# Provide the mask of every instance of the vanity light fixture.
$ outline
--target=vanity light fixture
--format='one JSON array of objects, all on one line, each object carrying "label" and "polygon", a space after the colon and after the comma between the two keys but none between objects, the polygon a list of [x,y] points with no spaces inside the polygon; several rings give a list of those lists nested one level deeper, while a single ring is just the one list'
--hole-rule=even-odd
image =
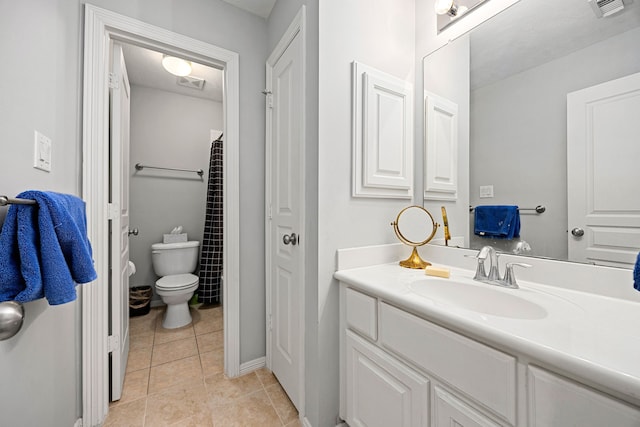
[{"label": "vanity light fixture", "polygon": [[454,0],[435,0],[435,10],[438,15],[448,15],[452,17],[456,16],[458,12],[458,6],[454,2]]},{"label": "vanity light fixture", "polygon": [[183,59],[167,55],[163,55],[162,64],[165,70],[170,73],[177,76],[188,76],[192,70],[192,66],[191,62]]}]

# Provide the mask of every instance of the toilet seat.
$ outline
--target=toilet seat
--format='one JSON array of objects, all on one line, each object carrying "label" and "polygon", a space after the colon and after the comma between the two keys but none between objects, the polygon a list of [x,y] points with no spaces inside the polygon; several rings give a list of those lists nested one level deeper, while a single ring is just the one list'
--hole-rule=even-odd
[{"label": "toilet seat", "polygon": [[156,289],[162,291],[178,291],[187,289],[192,287],[198,284],[198,276],[191,274],[179,274],[175,275],[170,275],[162,277],[156,282]]}]

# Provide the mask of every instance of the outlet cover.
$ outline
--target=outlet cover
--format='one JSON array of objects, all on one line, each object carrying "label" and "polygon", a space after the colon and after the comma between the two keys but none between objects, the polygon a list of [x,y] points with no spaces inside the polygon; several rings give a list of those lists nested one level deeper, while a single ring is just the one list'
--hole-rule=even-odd
[{"label": "outlet cover", "polygon": [[493,185],[487,185],[485,186],[480,186],[479,193],[479,197],[482,198],[493,198],[494,196],[494,190]]},{"label": "outlet cover", "polygon": [[36,130],[34,133],[34,168],[49,172],[51,171],[52,145],[51,139]]}]

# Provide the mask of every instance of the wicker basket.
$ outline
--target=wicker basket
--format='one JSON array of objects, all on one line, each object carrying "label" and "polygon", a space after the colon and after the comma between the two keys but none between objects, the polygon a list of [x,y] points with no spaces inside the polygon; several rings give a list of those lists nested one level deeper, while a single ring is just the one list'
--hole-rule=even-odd
[{"label": "wicker basket", "polygon": [[130,317],[145,315],[149,313],[151,301],[153,293],[151,286],[140,286],[130,288],[129,299],[129,313]]}]

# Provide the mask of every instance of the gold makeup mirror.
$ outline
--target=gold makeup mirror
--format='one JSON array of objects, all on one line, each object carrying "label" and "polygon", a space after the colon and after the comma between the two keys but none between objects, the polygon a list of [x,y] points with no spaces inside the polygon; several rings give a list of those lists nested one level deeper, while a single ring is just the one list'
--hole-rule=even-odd
[{"label": "gold makeup mirror", "polygon": [[431,241],[435,234],[439,225],[434,221],[433,217],[427,210],[420,206],[410,206],[401,210],[397,216],[395,221],[391,223],[398,238],[405,244],[413,247],[412,253],[408,259],[399,262],[400,266],[407,268],[418,269],[422,269],[432,264],[422,260],[418,253],[417,248]]}]

